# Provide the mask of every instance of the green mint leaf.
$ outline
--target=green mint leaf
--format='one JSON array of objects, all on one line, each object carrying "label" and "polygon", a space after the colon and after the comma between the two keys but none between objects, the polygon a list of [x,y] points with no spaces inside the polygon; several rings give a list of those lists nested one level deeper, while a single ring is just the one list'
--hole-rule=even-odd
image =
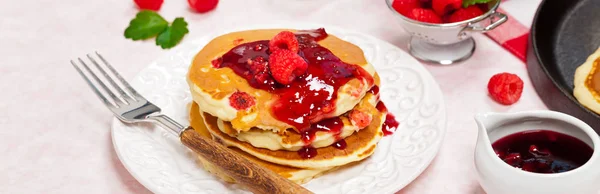
[{"label": "green mint leaf", "polygon": [[146,10],[142,10],[137,14],[135,18],[131,20],[129,25],[126,29],[124,33],[125,37],[133,40],[137,40],[150,38],[155,36],[164,31],[168,26],[168,22],[161,16],[157,13],[153,11]]},{"label": "green mint leaf", "polygon": [[156,45],[160,46],[164,49],[171,48],[178,44],[189,31],[188,32],[187,25],[188,25],[183,18],[179,17],[174,20],[170,26],[156,37]]},{"label": "green mint leaf", "polygon": [[463,0],[463,7],[465,8],[472,5],[478,4],[482,4],[487,3],[493,1],[491,0]]}]

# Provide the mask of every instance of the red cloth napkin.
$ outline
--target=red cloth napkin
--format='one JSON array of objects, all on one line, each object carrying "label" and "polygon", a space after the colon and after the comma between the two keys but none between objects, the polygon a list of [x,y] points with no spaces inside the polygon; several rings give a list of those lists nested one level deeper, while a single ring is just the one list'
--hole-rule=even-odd
[{"label": "red cloth napkin", "polygon": [[510,16],[510,14],[505,11],[500,7],[496,11],[506,14],[508,16],[508,20],[503,24],[497,27],[497,28],[486,33],[486,35],[496,42],[501,45],[507,50],[520,59],[524,62],[526,62],[527,49],[528,43],[529,32],[529,28]]}]

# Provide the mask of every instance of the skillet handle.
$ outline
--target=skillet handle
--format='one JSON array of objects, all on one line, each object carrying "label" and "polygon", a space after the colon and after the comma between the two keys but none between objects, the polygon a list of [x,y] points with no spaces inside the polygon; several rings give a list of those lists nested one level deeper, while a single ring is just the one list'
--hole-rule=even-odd
[{"label": "skillet handle", "polygon": [[488,26],[482,27],[472,24],[470,24],[461,31],[466,32],[480,32],[482,33],[487,32],[494,29],[504,23],[508,20],[508,18],[505,14],[498,12],[494,12],[487,18],[492,22]]}]

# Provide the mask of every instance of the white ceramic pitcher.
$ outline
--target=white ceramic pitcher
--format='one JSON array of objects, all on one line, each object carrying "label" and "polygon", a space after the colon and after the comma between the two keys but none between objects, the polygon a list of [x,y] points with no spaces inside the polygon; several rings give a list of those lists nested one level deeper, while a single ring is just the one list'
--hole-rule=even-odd
[{"label": "white ceramic pitcher", "polygon": [[[478,127],[478,137],[474,155],[474,159],[479,181],[484,190],[489,194],[597,194],[600,190],[600,139],[590,126],[575,117],[554,111],[527,111],[514,113],[491,113],[479,114],[475,116]],[[492,142],[508,135],[530,130],[540,130],[540,129],[553,131],[572,136],[584,142],[592,147],[594,151],[588,162],[578,168],[566,172],[551,174],[534,173],[515,168],[507,164],[496,155],[492,147]]]}]

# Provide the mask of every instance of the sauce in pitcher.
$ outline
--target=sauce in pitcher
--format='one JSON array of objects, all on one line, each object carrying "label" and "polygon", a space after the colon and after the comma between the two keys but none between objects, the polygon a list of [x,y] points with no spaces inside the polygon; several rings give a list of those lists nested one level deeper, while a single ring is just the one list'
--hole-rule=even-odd
[{"label": "sauce in pitcher", "polygon": [[532,130],[509,135],[498,140],[491,145],[498,156],[506,163],[516,168],[531,172],[540,173],[557,173],[569,171],[578,168],[587,162],[592,155],[593,150],[589,145],[574,137],[553,131],[545,130]]}]

